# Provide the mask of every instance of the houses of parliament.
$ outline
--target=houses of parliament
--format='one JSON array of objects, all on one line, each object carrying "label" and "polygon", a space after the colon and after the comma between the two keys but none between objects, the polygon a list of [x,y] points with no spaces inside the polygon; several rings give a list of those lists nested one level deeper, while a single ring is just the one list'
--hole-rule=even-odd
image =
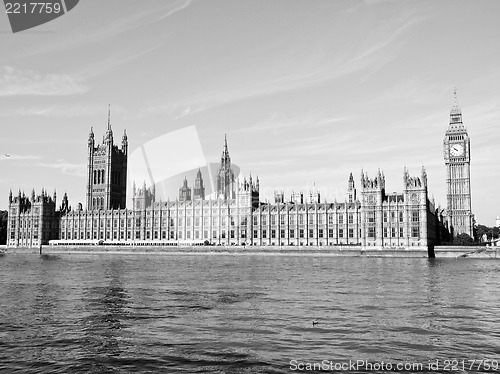
[{"label": "houses of parliament", "polygon": [[56,191],[52,195],[43,190],[38,194],[33,190],[29,196],[19,191],[16,196],[9,194],[7,247],[36,247],[47,244],[79,245],[84,244],[141,245],[155,246],[210,245],[265,246],[359,246],[363,248],[428,248],[461,233],[473,235],[474,218],[471,211],[470,166],[470,142],[455,95],[455,102],[450,113],[450,122],[443,141],[444,159],[447,172],[447,210],[437,209],[429,198],[426,169],[422,166],[417,175],[413,175],[405,168],[402,175],[403,188],[401,193],[387,193],[384,173],[379,170],[373,177],[362,171],[357,183],[352,173],[346,178],[347,192],[343,202],[323,202],[319,193],[295,193],[287,197],[281,192],[275,192],[274,203],[261,202],[259,193],[260,183],[258,178],[237,178],[233,172],[227,139],[225,138],[216,181],[216,198],[206,198],[203,174],[199,170],[191,189],[187,178],[179,189],[179,195],[175,200],[161,201],[156,198],[155,186],[133,185],[131,208],[126,208],[128,140],[125,131],[118,146],[115,141],[109,118],[107,130],[101,143],[96,142],[92,128],[89,135],[87,151],[86,208],[80,204],[72,210],[65,193],[58,207]]}]

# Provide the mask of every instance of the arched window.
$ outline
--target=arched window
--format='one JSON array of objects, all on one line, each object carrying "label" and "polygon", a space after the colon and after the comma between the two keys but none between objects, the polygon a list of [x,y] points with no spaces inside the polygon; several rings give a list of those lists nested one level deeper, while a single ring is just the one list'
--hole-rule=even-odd
[{"label": "arched window", "polygon": [[104,170],[101,170],[101,183],[104,183],[105,178],[104,177]]},{"label": "arched window", "polygon": [[[96,198],[93,198],[93,200],[92,209],[96,209]],[[94,172],[95,174],[95,171]]]},{"label": "arched window", "polygon": [[101,200],[101,209],[104,209],[105,208],[104,203],[104,197],[102,197]]},{"label": "arched window", "polygon": [[93,172],[93,176],[94,184],[97,184],[97,173],[95,169]]}]

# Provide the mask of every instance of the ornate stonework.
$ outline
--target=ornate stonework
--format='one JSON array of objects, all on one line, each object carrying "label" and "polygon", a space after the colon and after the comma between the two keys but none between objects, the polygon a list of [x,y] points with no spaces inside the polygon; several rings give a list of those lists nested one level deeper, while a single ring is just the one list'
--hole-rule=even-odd
[{"label": "ornate stonework", "polygon": [[473,238],[474,217],[471,208],[470,164],[470,139],[462,120],[462,113],[457,101],[455,89],[455,98],[453,106],[450,113],[450,122],[444,138],[443,145],[444,157],[446,168],[447,200],[447,208],[446,212],[449,228],[451,233],[455,237],[464,232]]}]

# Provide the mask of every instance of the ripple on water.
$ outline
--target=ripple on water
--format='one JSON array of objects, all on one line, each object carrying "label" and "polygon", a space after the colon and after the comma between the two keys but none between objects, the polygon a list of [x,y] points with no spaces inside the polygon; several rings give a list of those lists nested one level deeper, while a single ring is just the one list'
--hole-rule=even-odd
[{"label": "ripple on water", "polygon": [[498,299],[500,299],[498,262],[494,261],[429,261],[425,259],[372,259],[300,256],[157,256],[153,258],[145,256],[32,255],[0,256],[2,286],[0,290],[0,371],[35,373],[59,372],[92,373],[151,372],[290,373],[290,360],[317,362],[324,360],[382,360],[423,362],[436,358],[496,358],[500,331]]}]

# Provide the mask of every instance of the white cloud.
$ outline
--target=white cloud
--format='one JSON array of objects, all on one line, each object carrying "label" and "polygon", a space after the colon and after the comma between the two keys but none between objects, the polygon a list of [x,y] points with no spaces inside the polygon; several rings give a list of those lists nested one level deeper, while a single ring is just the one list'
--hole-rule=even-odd
[{"label": "white cloud", "polygon": [[11,66],[2,66],[0,69],[0,96],[41,95],[39,96],[69,95],[80,94],[88,91],[88,87],[84,85],[82,79],[68,74],[43,74],[37,71],[28,69],[18,69]]}]

